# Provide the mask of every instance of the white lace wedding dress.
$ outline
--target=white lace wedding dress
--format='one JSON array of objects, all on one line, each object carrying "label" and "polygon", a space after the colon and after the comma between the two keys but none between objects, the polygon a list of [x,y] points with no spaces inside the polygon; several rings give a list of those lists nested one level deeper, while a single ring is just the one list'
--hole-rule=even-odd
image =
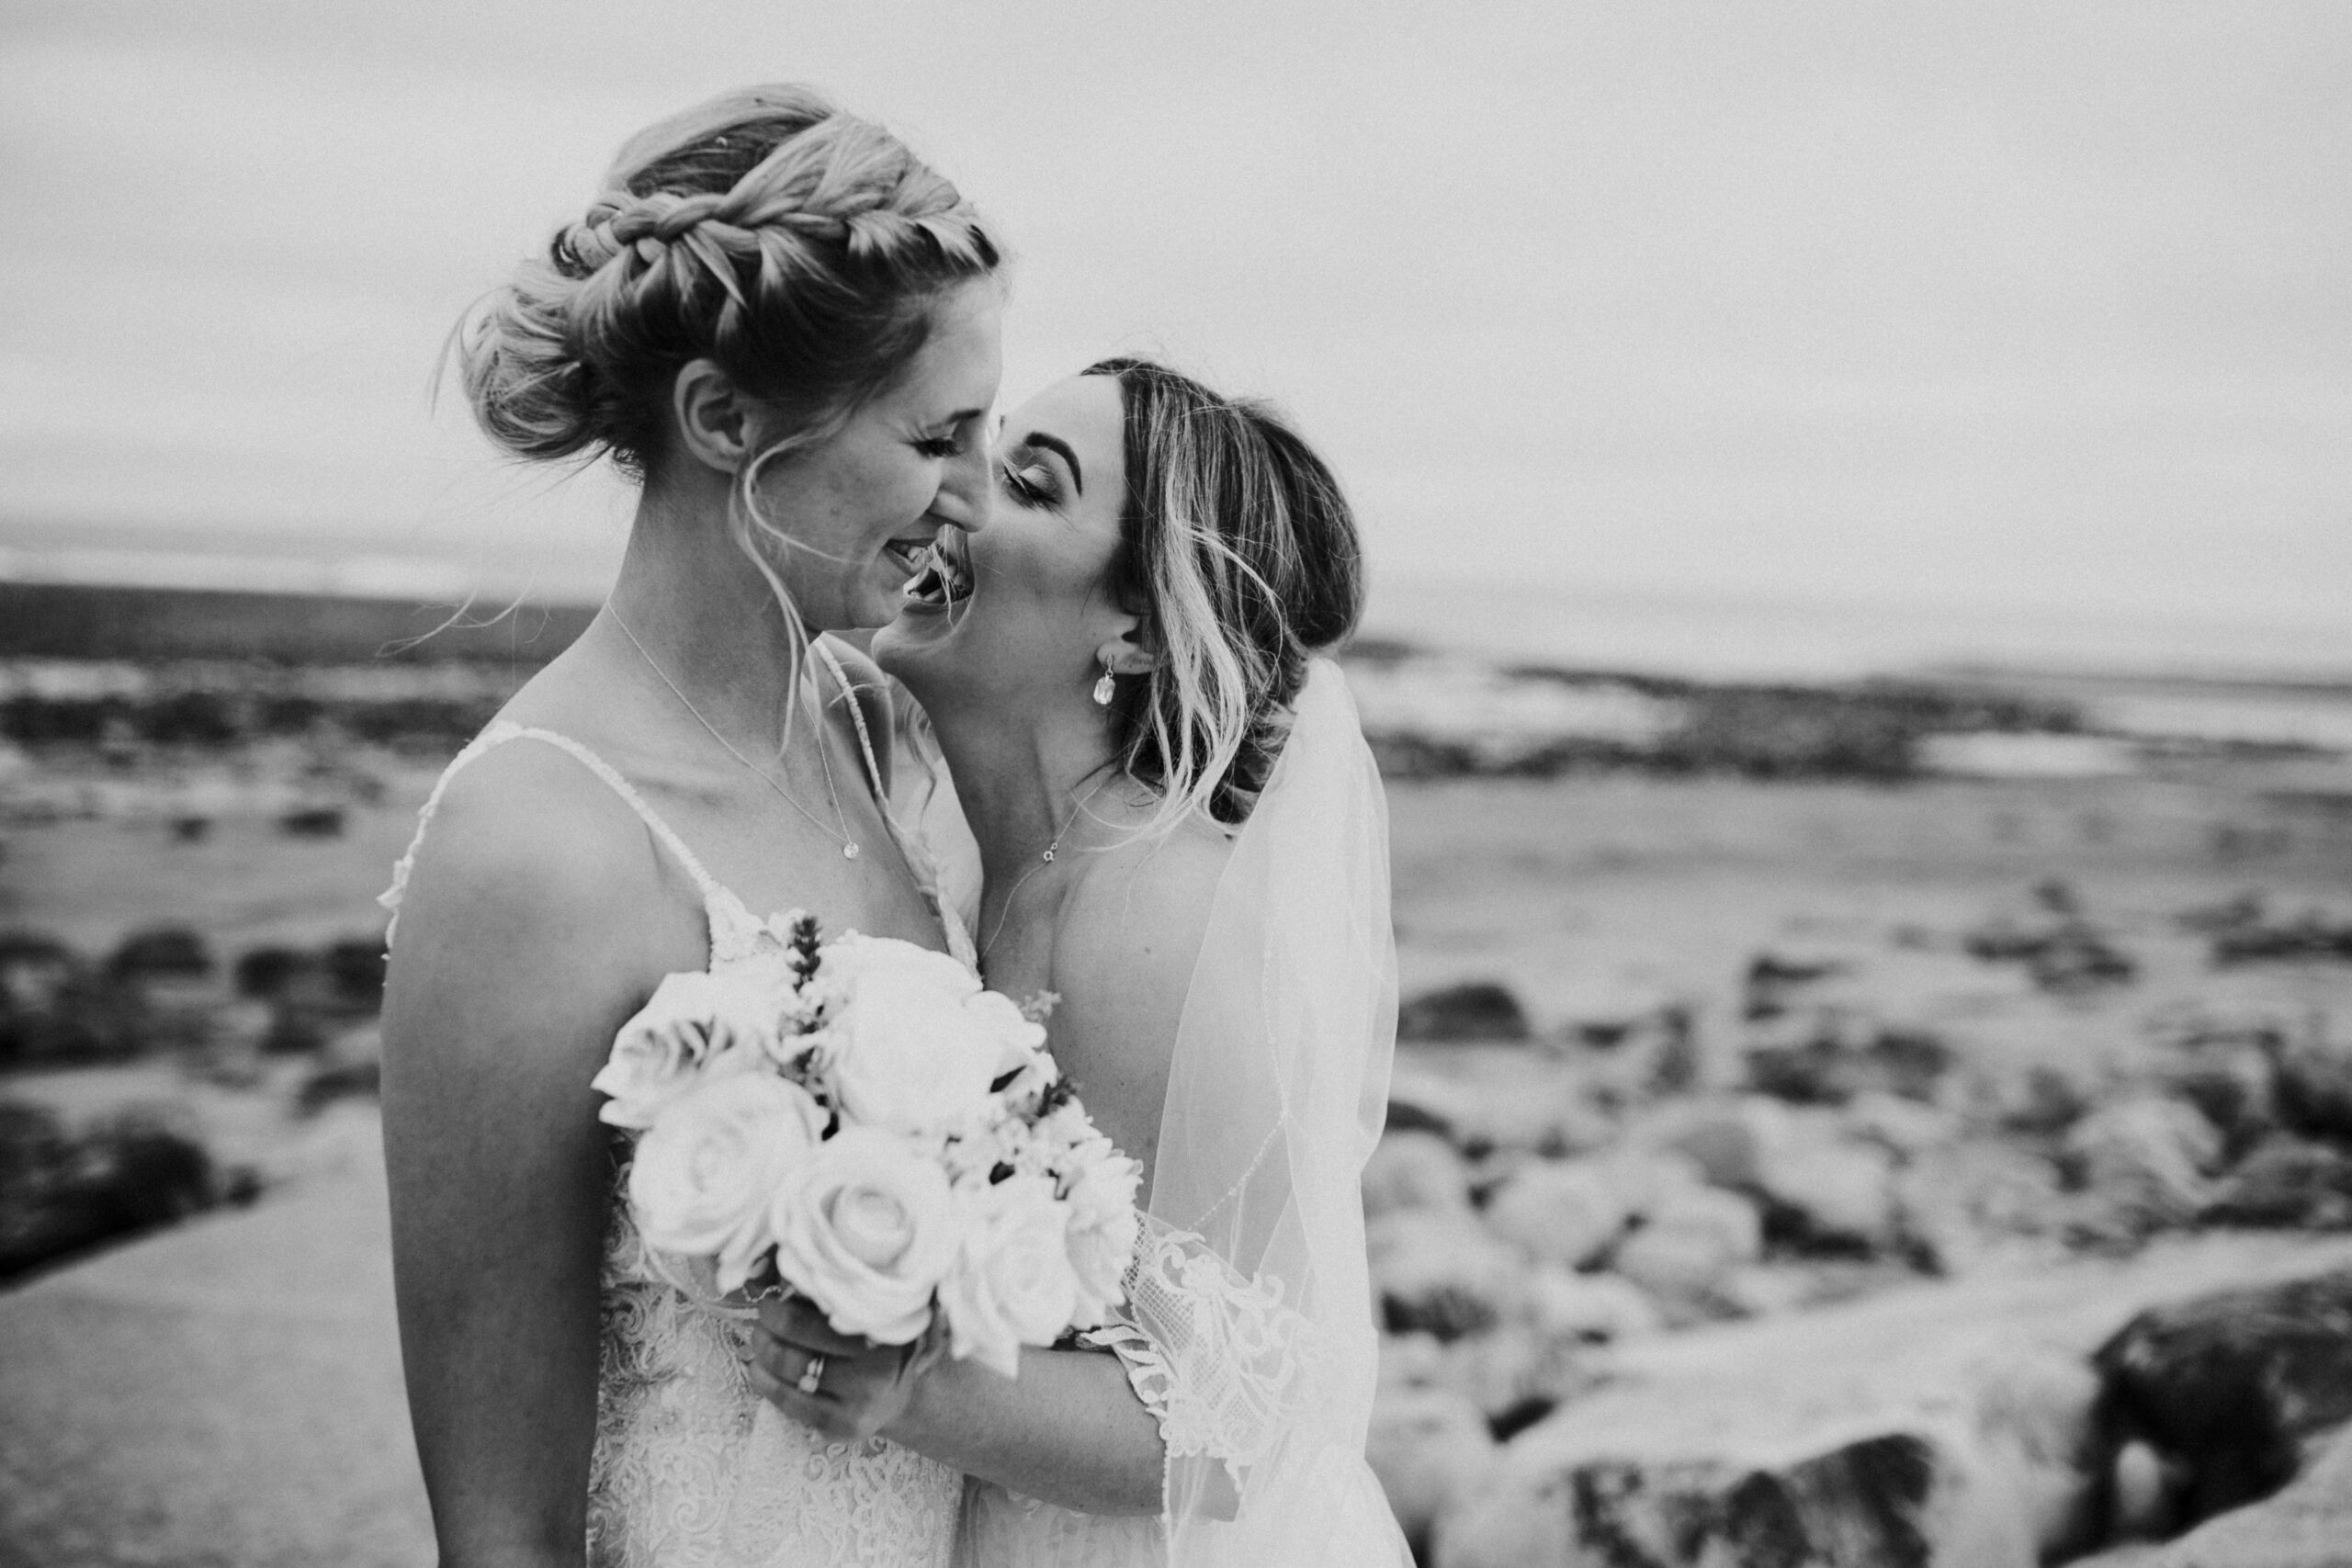
[{"label": "white lace wedding dress", "polygon": [[[588,1561],[595,1568],[944,1568],[951,1561],[965,1483],[962,1473],[879,1438],[858,1445],[833,1444],[788,1418],[752,1389],[738,1357],[749,1326],[744,1319],[692,1302],[656,1274],[619,1195],[625,1165],[613,1173],[615,1198],[602,1270],[603,1320],[596,1438],[589,1489]],[[396,915],[411,863],[449,779],[468,762],[496,746],[526,739],[567,751],[626,801],[700,890],[709,924],[710,970],[718,971],[776,949],[787,937],[779,917],[763,919],[708,874],[683,840],[617,772],[570,736],[497,721],[457,756],[426,802],[413,840],[381,902]],[[952,912],[941,911],[952,952],[971,964],[971,943]],[[867,771],[880,787],[869,745]]]}]

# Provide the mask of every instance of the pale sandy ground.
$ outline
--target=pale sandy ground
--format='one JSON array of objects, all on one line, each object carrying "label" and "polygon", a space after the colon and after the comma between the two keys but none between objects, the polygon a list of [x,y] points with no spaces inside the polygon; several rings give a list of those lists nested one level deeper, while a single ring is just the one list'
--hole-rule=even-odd
[{"label": "pale sandy ground", "polygon": [[372,1111],[352,1106],[329,1112],[334,1150],[308,1175],[251,1211],[204,1218],[42,1278],[0,1298],[0,1562],[51,1568],[152,1563],[203,1568],[391,1568],[433,1561],[430,1529],[405,1415],[392,1303],[379,1138]]},{"label": "pale sandy ground", "polygon": [[[2150,983],[2216,998],[2240,987],[2244,976],[2212,974],[2176,917],[2251,888],[2267,891],[2281,911],[2352,897],[2352,776],[2336,795],[2275,794],[2221,774],[2196,781],[2109,780],[2020,784],[1932,783],[1905,787],[1610,778],[1561,784],[1491,782],[1395,786],[1390,793],[1396,909],[1405,991],[1464,977],[1501,978],[1520,993],[1541,1025],[1595,1016],[1660,998],[1685,998],[1705,1009],[1727,999],[1757,951],[1886,956],[1906,927],[1936,944],[1998,910],[2018,907],[2042,878],[2069,879],[2098,919],[2150,962]],[[2258,988],[2297,984],[2276,969],[2253,977]]]},{"label": "pale sandy ground", "polygon": [[[1965,969],[1940,943],[2048,874],[2066,874],[2148,963],[2133,1010],[2174,997],[2344,1010],[2343,975],[2215,976],[2173,919],[2180,909],[2248,888],[2268,888],[2285,907],[2352,894],[2352,815],[2326,797],[2276,797],[2224,781],[1922,785],[1912,789],[1622,780],[1402,786],[1392,791],[1398,920],[1407,988],[1473,976],[1509,981],[1545,1027],[1682,996],[1718,1029],[1737,976],[1758,948],[1865,953],[1883,965],[1882,993],[1907,986],[1903,930],[1926,931],[1938,987]],[[204,1219],[0,1293],[0,1564],[384,1564],[430,1562],[429,1539],[401,1409],[379,1170],[367,1113],[340,1111],[341,1157],[319,1159],[250,1212]],[[0,925],[40,927],[100,952],[132,924],[178,919],[208,932],[225,958],[259,941],[313,940],[375,929],[372,897],[408,834],[402,809],[361,814],[346,840],[299,843],[232,821],[203,846],[173,846],[159,827],[77,823],[9,830],[0,868]]]}]

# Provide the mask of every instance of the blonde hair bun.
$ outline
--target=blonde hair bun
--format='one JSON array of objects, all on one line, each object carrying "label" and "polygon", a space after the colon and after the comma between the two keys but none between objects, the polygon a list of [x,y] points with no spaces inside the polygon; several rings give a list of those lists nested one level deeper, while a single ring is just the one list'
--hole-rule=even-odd
[{"label": "blonde hair bun", "polygon": [[648,127],[625,144],[587,210],[462,320],[454,339],[464,385],[480,425],[492,439],[520,457],[545,459],[605,454],[641,475],[667,440],[669,387],[680,367],[709,357],[741,385],[813,431],[831,423],[888,384],[923,344],[934,296],[998,267],[1001,250],[956,189],[883,127],[840,110],[809,87],[783,84],[733,91]]}]

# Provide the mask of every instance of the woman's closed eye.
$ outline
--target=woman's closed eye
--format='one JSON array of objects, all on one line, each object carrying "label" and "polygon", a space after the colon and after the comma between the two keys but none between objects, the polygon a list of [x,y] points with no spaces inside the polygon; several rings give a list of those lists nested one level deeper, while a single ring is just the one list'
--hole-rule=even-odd
[{"label": "woman's closed eye", "polygon": [[963,442],[960,433],[952,433],[945,435],[918,439],[913,444],[915,450],[925,458],[938,460],[955,457],[963,449]]},{"label": "woman's closed eye", "polygon": [[1017,466],[1009,462],[1001,466],[1001,475],[1008,494],[1020,504],[1029,507],[1057,505],[1059,500],[1052,469],[1042,464]]}]

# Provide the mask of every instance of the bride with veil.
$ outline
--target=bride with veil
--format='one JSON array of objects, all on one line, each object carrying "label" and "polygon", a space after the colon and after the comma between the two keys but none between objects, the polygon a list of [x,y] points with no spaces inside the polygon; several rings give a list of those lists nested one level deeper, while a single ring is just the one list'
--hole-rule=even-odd
[{"label": "bride with veil", "polygon": [[[1141,1510],[1091,1512],[1054,1506],[980,1477],[986,1462],[924,1412],[949,1401],[917,1394],[905,1441],[971,1472],[957,1560],[975,1568],[1077,1568],[1077,1564],[1397,1564],[1408,1559],[1363,1450],[1377,1367],[1358,1178],[1383,1121],[1396,1015],[1385,801],[1340,671],[1324,650],[1351,629],[1361,603],[1361,553],[1351,516],[1327,468],[1282,420],[1154,363],[1108,360],[1046,390],[1008,417],[995,454],[1000,491],[987,530],[944,541],[873,652],[923,704],[963,813],[933,800],[926,820],[951,833],[967,818],[987,877],[976,926],[986,978],[1012,995],[1054,992],[1053,1047],[1106,1131],[1148,1165],[1147,1221],[1120,1322],[1085,1337],[1122,1359],[1150,1444],[1077,1406],[1060,1413],[1065,1477],[1148,1453]],[[780,1310],[760,1349],[788,1412],[808,1325]],[[996,1453],[1023,1438],[1015,1422],[966,1434]]]}]

